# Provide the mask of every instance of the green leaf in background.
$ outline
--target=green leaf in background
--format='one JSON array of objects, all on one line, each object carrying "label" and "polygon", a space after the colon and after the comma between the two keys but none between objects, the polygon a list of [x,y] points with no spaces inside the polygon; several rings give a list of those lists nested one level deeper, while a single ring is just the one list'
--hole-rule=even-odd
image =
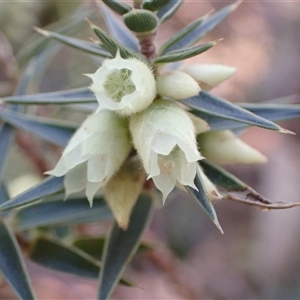
[{"label": "green leaf in background", "polygon": [[211,163],[206,160],[202,160],[201,159],[200,164],[203,170],[206,175],[213,183],[219,187],[226,188],[224,189],[231,190],[238,190],[236,191],[246,190],[247,185],[240,180],[236,177],[224,169]]},{"label": "green leaf in background", "polygon": [[187,59],[193,57],[202,53],[210,49],[218,43],[218,41],[212,41],[201,45],[183,49],[170,52],[166,54],[153,59],[153,64],[160,63],[164,63],[175,62]]},{"label": "green leaf in background", "polygon": [[119,14],[122,15],[128,12],[132,9],[132,7],[125,3],[119,0],[102,0],[104,3],[114,11]]},{"label": "green leaf in background", "polygon": [[161,9],[167,5],[172,1],[170,0],[147,0],[142,2],[142,8],[148,10],[153,11],[157,11]]},{"label": "green leaf in background", "polygon": [[11,286],[20,299],[35,299],[34,291],[33,291],[29,276],[26,269],[18,243],[13,233],[5,222],[0,218],[0,269],[4,276],[7,281]]},{"label": "green leaf in background", "polygon": [[102,47],[111,53],[114,58],[119,50],[120,52],[121,57],[125,59],[127,58],[134,57],[139,59],[143,59],[143,57],[138,53],[124,46],[108,34],[106,32],[95,25],[93,23],[89,22],[89,24],[99,39],[100,39]]},{"label": "green leaf in background", "polygon": [[[64,200],[64,194],[61,197],[54,201],[40,202],[34,205],[18,210],[14,218],[15,226],[20,230],[25,230],[37,227],[46,226],[57,226],[67,224],[77,224],[89,222],[108,220],[112,218],[111,212],[103,198],[94,198],[93,205],[91,208],[86,198],[87,197],[76,198]],[[85,219],[85,222],[81,221]]]},{"label": "green leaf in background", "polygon": [[5,97],[0,100],[4,101],[2,102],[19,104],[34,105],[42,105],[46,104],[57,105],[62,104],[60,105],[79,103],[92,103],[97,102],[96,98],[88,87],[83,87],[85,88],[80,88],[55,92],[26,95],[15,96]]},{"label": "green leaf in background", "polygon": [[33,242],[33,246],[30,251],[29,258],[35,262],[44,266],[51,269],[79,276],[89,278],[96,279],[98,276],[100,268],[100,263],[96,260],[87,254],[75,247],[63,245],[58,241],[54,240],[44,237],[39,237]]},{"label": "green leaf in background", "polygon": [[204,16],[199,18],[194,21],[188,25],[168,39],[165,43],[163,43],[159,50],[159,54],[162,55],[166,53],[170,48],[188,35],[201,25],[204,20],[209,16],[207,15]]},{"label": "green leaf in background", "polygon": [[6,187],[3,182],[0,185],[0,205],[5,202],[9,199],[9,197]]},{"label": "green leaf in background", "polygon": [[141,237],[149,222],[151,214],[153,201],[151,197],[147,195],[141,195],[138,200],[132,211],[129,225],[126,231],[124,231],[115,223],[105,245],[102,261],[103,266],[100,273],[100,282],[98,298],[99,300],[109,299],[110,296],[118,282],[126,266],[136,251],[139,245]]},{"label": "green leaf in background", "polygon": [[81,50],[89,54],[95,55],[106,58],[112,58],[111,54],[107,51],[103,49],[98,45],[94,43],[70,37],[57,33],[49,31],[48,31],[35,27],[35,30],[39,33],[48,38],[57,40],[57,41],[61,42],[66,45],[70,46],[76,49]]},{"label": "green leaf in background", "polygon": [[55,194],[63,190],[64,190],[64,186],[63,181],[64,181],[64,177],[52,177],[50,176],[42,181],[42,182],[33,187],[18,195],[12,199],[6,202],[0,206],[0,211],[2,211],[30,204],[37,201],[42,198],[51,195]]},{"label": "green leaf in background", "polygon": [[[201,91],[197,96],[191,97],[184,100],[182,102],[192,108],[203,113],[197,116],[202,117],[201,115],[209,115],[214,117],[218,117],[224,119],[241,122],[242,123],[263,128],[283,132],[288,132],[276,124],[268,120],[254,114],[244,109],[225,100],[215,96],[205,91]],[[207,119],[204,117],[205,121]]]},{"label": "green leaf in background", "polygon": [[170,2],[159,10],[158,9],[157,15],[160,20],[160,24],[164,22],[173,16],[182,4],[183,2],[183,0],[171,0]]},{"label": "green leaf in background", "polygon": [[207,194],[203,185],[200,173],[197,170],[196,176],[194,180],[194,183],[198,190],[198,191],[195,189],[189,186],[185,186],[185,187],[190,194],[199,203],[201,207],[208,216],[213,223],[217,226],[221,233],[223,233],[223,231],[219,223],[216,212],[211,201],[207,198]]},{"label": "green leaf in background", "polygon": [[75,128],[73,127],[57,123],[55,121],[51,124],[49,119],[37,118],[39,117],[26,116],[26,115],[8,110],[0,110],[0,119],[19,129],[26,131],[33,134],[38,137],[46,141],[59,146],[66,146],[74,132]]},{"label": "green leaf in background", "polygon": [[169,47],[168,48],[166,52],[167,53],[194,45],[196,43],[202,38],[210,31],[216,27],[220,22],[232,12],[236,9],[241,2],[239,1],[237,2],[229,5],[219,11],[208,18],[193,30],[189,32],[186,36],[181,39],[176,43]]},{"label": "green leaf in background", "polygon": [[115,39],[123,45],[137,52],[139,52],[139,45],[138,41],[135,37],[126,27],[111,11],[112,10],[107,9],[105,5],[103,5],[99,2],[97,2],[98,6],[99,6],[102,13],[102,15],[110,33]]}]

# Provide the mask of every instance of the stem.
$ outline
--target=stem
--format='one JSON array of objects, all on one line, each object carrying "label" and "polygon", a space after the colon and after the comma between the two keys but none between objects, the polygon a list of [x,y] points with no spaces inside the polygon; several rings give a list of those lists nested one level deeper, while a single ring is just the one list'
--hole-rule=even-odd
[{"label": "stem", "polygon": [[150,35],[145,37],[139,37],[139,41],[141,48],[141,53],[150,61],[154,58],[156,57],[156,47],[155,43],[156,33],[154,33]]}]

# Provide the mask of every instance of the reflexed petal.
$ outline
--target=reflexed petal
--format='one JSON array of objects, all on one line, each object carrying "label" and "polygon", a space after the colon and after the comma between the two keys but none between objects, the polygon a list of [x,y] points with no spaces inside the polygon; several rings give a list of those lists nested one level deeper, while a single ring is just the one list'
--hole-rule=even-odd
[{"label": "reflexed petal", "polygon": [[86,186],[87,181],[86,176],[86,163],[83,163],[78,165],[67,173],[65,176],[64,181],[65,190],[66,198],[71,194],[83,190]]}]

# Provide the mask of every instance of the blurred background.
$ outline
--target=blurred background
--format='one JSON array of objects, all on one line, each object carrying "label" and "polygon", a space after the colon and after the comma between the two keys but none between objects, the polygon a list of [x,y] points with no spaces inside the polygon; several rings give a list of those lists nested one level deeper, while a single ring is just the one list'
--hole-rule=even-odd
[{"label": "blurred background", "polygon": [[[215,207],[225,235],[221,234],[202,212],[198,204],[185,193],[176,191],[163,207],[158,208],[150,229],[144,239],[157,249],[137,255],[126,271],[126,276],[137,284],[135,288],[118,287],[114,295],[117,299],[300,299],[300,208],[284,210],[262,211],[256,208],[229,201],[217,201]],[[233,13],[206,37],[204,41],[225,38],[216,47],[194,59],[190,59],[187,63],[220,63],[238,68],[236,75],[213,90],[214,94],[234,102],[259,102],[291,95],[291,102],[299,103],[300,88],[300,5],[299,1],[263,2],[244,1]],[[228,169],[271,201],[300,202],[300,120],[281,123],[282,127],[295,132],[296,136],[282,134],[254,128],[243,133],[242,138],[269,158],[269,162],[261,166],[235,166]],[[0,96],[10,95],[15,87],[18,76],[17,64],[13,55],[20,55],[33,31],[32,26],[43,26],[68,16],[68,13],[83,3],[88,7],[97,8],[92,1],[58,1],[0,2]],[[88,85],[89,81],[81,74],[95,71],[95,61],[79,51],[65,47],[58,51],[39,84],[32,84],[30,92],[45,92]],[[38,161],[39,153],[32,154],[32,144],[44,148],[43,156],[53,150],[25,133],[19,133],[11,157],[9,172],[11,195],[41,179],[41,172],[53,165],[55,158]],[[39,299],[94,299],[96,295],[96,283],[45,269],[28,261],[29,270]],[[233,1],[185,1],[174,17],[162,26],[158,36],[158,44],[198,17],[213,10],[217,11]],[[0,286],[0,299],[16,299],[6,283],[2,282]],[[72,35],[88,40],[94,35],[85,23],[80,30]],[[85,229],[90,235],[98,234],[99,226],[94,224]],[[58,111],[39,108],[38,114],[50,116]],[[92,18],[97,25],[102,25],[100,13]],[[13,162],[21,158],[24,165],[16,167]],[[36,157],[36,162],[32,161],[27,157]],[[64,112],[59,111],[61,117]]]}]

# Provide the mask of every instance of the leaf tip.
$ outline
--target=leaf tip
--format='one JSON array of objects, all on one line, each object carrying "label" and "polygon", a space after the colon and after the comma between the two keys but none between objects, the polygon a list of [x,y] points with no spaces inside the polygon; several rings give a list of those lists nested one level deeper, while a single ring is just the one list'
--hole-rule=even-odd
[{"label": "leaf tip", "polygon": [[293,135],[296,135],[296,133],[286,129],[280,127],[279,132],[282,133]]},{"label": "leaf tip", "polygon": [[50,33],[49,32],[38,27],[34,26],[33,29],[37,32],[45,36],[46,37],[50,37]]}]

